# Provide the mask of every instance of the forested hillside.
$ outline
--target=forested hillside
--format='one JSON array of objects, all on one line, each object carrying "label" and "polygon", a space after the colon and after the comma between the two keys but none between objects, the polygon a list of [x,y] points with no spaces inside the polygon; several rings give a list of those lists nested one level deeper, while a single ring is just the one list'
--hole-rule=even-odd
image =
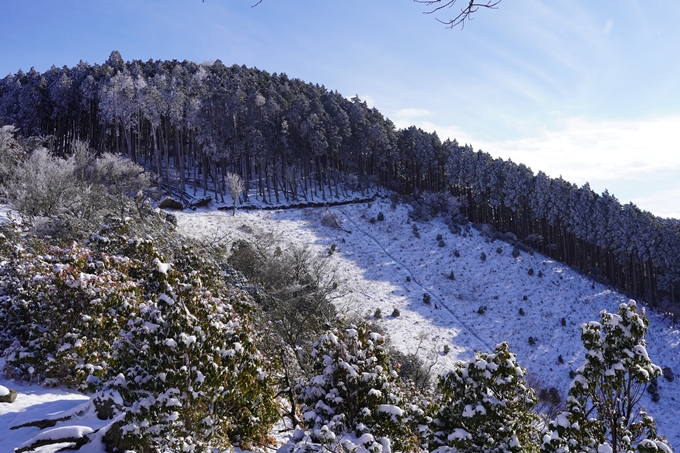
[{"label": "forested hillside", "polygon": [[356,97],[350,100],[326,88],[280,74],[238,66],[171,61],[125,62],[115,50],[103,65],[82,63],[72,68],[52,68],[42,74],[32,69],[0,79],[0,122],[17,126],[23,136],[41,135],[57,156],[69,155],[74,140],[83,140],[99,152],[119,152],[159,174],[158,188],[186,197],[211,192],[219,202],[228,194],[227,172],[235,172],[248,182],[259,201],[274,204],[290,201],[324,201],[352,191],[365,192],[378,184],[407,195],[446,191],[463,198],[463,211],[471,221],[489,224],[502,233],[508,232],[542,252],[614,286],[636,298],[676,311],[680,282],[680,220],[659,218],[630,204],[623,205],[610,193],[597,194],[586,185],[579,187],[560,178],[551,178],[540,171],[537,175],[524,165],[500,159],[449,140],[442,143],[438,136],[413,127],[398,130],[391,121]]}]

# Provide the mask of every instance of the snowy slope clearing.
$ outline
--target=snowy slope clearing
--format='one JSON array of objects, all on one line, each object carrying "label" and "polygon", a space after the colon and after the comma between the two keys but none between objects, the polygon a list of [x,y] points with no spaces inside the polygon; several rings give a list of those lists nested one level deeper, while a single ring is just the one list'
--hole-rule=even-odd
[{"label": "snowy slope clearing", "polygon": [[[580,338],[580,323],[600,319],[600,310],[616,312],[619,304],[629,299],[604,285],[599,284],[542,255],[522,253],[516,258],[511,257],[512,246],[502,241],[491,242],[474,229],[463,235],[451,234],[442,219],[416,223],[420,238],[416,237],[406,206],[400,205],[393,211],[389,200],[328,208],[348,232],[321,224],[324,208],[237,212],[236,216],[223,212],[201,210],[177,213],[179,231],[187,235],[230,243],[239,238],[251,240],[256,233],[271,233],[282,245],[295,244],[310,247],[333,262],[345,283],[346,294],[335,301],[342,310],[357,312],[370,319],[378,308],[382,311],[382,319],[377,320],[388,332],[394,345],[406,353],[417,352],[427,360],[437,360],[432,371],[441,373],[455,361],[471,359],[476,349],[490,351],[496,343],[508,341],[520,364],[529,370],[532,380],[543,388],[556,387],[564,399],[570,382],[569,372],[584,364],[584,351]],[[654,403],[646,393],[641,403],[657,421],[659,430],[676,448],[680,447],[680,380],[669,381],[659,378],[660,402]],[[647,336],[649,354],[656,365],[680,372],[680,328],[649,309],[650,330]],[[328,257],[328,251],[332,244],[337,244],[336,252]],[[424,293],[430,294],[431,304],[423,303]],[[384,212],[385,221],[370,222]],[[390,316],[395,307],[400,311],[400,317]],[[444,242],[443,248],[436,238],[440,233]],[[449,346],[450,352],[445,355],[442,348]]]}]

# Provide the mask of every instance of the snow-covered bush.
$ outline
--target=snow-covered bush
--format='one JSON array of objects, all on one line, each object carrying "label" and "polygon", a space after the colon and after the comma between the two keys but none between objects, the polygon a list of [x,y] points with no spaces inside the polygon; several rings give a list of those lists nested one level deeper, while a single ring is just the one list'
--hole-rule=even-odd
[{"label": "snow-covered bush", "polygon": [[581,326],[581,337],[587,351],[585,364],[577,370],[571,384],[567,401],[567,409],[551,422],[543,437],[542,451],[551,452],[576,451],[642,452],[661,451],[672,451],[665,440],[658,436],[654,420],[641,409],[638,404],[648,384],[661,375],[661,369],[652,362],[646,351],[644,336],[648,329],[648,321],[643,313],[638,313],[635,301],[620,304],[618,313],[601,312],[601,322],[592,321]]},{"label": "snow-covered bush", "polygon": [[352,450],[376,452],[405,451],[414,449],[418,443],[418,427],[424,415],[422,397],[410,395],[407,399],[396,370],[392,366],[384,346],[385,340],[380,334],[373,332],[365,322],[350,326],[340,320],[336,327],[322,335],[313,348],[314,366],[314,376],[301,384],[299,388],[304,420],[307,429],[296,437],[297,442],[290,451],[301,451],[326,447],[333,451],[341,445]]},{"label": "snow-covered bush", "polygon": [[32,151],[25,149],[13,138],[10,130],[3,127],[0,147],[8,153],[0,161],[0,194],[32,223],[37,218],[43,218],[42,226],[49,234],[70,238],[97,228],[103,217],[112,213],[121,219],[133,213],[134,197],[137,201],[137,212],[143,197],[139,194],[151,184],[151,177],[142,167],[123,157],[107,153],[97,157],[84,142],[73,142],[71,155],[63,158],[54,155],[44,148],[38,147]]},{"label": "snow-covered bush", "polygon": [[243,294],[228,289],[222,282],[220,269],[205,259],[195,256],[190,248],[184,247],[171,265],[151,250],[153,261],[147,261],[145,300],[123,328],[114,346],[115,367],[120,373],[111,379],[108,386],[120,392],[126,406],[125,423],[122,427],[122,447],[140,449],[165,447],[185,451],[201,451],[208,446],[227,450],[232,442],[247,444],[264,438],[278,415],[268,374],[263,368],[263,360],[255,345],[248,315],[250,304]]},{"label": "snow-covered bush", "polygon": [[24,379],[61,383],[90,389],[102,386],[115,391],[122,397],[115,425],[109,430],[120,434],[107,437],[114,447],[145,452],[165,448],[175,451],[202,451],[208,446],[226,450],[233,443],[247,444],[261,441],[268,433],[278,413],[270,378],[251,332],[251,304],[245,295],[225,282],[226,276],[210,256],[199,257],[188,247],[176,242],[172,264],[159,253],[153,240],[125,236],[130,226],[124,223],[120,228],[108,229],[108,237],[94,234],[88,247],[73,243],[67,247],[50,246],[41,240],[26,241],[7,228],[0,240],[0,253],[3,265],[0,269],[0,316],[7,325],[1,341],[7,347],[5,374]]},{"label": "snow-covered bush", "polygon": [[21,213],[30,217],[54,215],[63,212],[69,212],[76,208],[81,196],[77,182],[74,178],[75,166],[75,159],[61,159],[52,155],[47,149],[41,148],[32,152],[29,157],[19,164],[3,186],[4,194]]},{"label": "snow-covered bush", "polygon": [[475,359],[469,362],[457,362],[452,369],[440,377],[438,387],[441,397],[437,413],[432,425],[432,434],[428,450],[442,453],[449,452],[519,452],[536,451],[538,447],[537,416],[532,410],[537,401],[535,391],[525,383],[526,370],[517,365],[515,355],[509,351],[507,343],[498,344],[493,353],[484,353],[478,352]]},{"label": "snow-covered bush", "polygon": [[46,244],[38,240],[33,241],[33,250],[27,250],[12,232],[6,229],[0,238],[2,262],[0,269],[0,288],[4,297],[0,298],[0,316],[5,322],[4,341],[7,375],[29,381],[62,383],[82,389],[99,387],[111,364],[111,346],[120,328],[143,297],[139,282],[128,277],[144,268],[137,262],[123,256],[99,252],[75,243],[63,248]]}]

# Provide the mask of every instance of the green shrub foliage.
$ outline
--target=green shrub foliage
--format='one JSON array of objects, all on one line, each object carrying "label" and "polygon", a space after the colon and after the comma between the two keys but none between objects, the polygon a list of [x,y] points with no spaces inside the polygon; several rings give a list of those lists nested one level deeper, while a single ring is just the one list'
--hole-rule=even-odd
[{"label": "green shrub foliage", "polygon": [[428,450],[441,453],[450,452],[524,452],[537,450],[538,440],[536,426],[538,419],[532,408],[538,402],[534,390],[525,383],[526,370],[517,365],[515,355],[509,351],[507,342],[497,345],[493,353],[476,353],[476,359],[470,362],[457,362],[451,371],[439,377],[438,389],[441,394],[438,411],[432,425],[432,434]]},{"label": "green shrub foliage", "polygon": [[10,377],[34,382],[61,383],[84,390],[99,388],[111,365],[112,355],[111,346],[129,315],[143,299],[143,293],[139,280],[127,278],[143,269],[142,264],[127,257],[99,251],[74,243],[67,247],[51,246],[36,240],[33,245],[42,252],[26,249],[9,230],[0,236],[3,262],[0,272],[0,287],[4,297],[0,299],[0,317],[5,319],[7,327],[4,331],[3,349],[8,346],[5,373]]},{"label": "green shrub foliage", "polygon": [[92,236],[89,246],[73,243],[65,247],[51,246],[43,241],[22,239],[9,227],[0,238],[0,288],[4,297],[0,298],[0,316],[8,323],[1,339],[6,358],[5,375],[17,378],[93,390],[103,388],[119,393],[117,428],[121,434],[111,448],[143,452],[160,451],[203,451],[207,448],[228,449],[234,443],[245,445],[263,440],[278,417],[270,376],[255,345],[249,299],[239,290],[225,283],[220,267],[208,257],[198,257],[189,246],[177,244],[172,263],[156,249],[154,241],[126,235],[129,226],[123,225]]},{"label": "green shrub foliage", "polygon": [[152,293],[123,330],[115,346],[117,366],[123,372],[113,379],[112,385],[129,405],[123,429],[125,448],[146,447],[150,442],[180,449],[184,444],[228,448],[230,441],[245,442],[264,438],[278,413],[273,399],[268,376],[262,367],[262,359],[256,349],[248,326],[247,303],[243,296],[222,291],[211,280],[219,276],[217,271],[199,263],[197,258],[185,259],[184,266],[172,266],[155,257],[147,280],[159,290]]}]

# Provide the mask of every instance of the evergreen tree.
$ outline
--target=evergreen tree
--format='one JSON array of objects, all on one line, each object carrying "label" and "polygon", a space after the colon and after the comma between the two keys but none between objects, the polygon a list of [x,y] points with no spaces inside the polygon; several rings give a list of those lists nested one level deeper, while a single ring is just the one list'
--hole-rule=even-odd
[{"label": "evergreen tree", "polygon": [[441,394],[438,411],[432,425],[432,435],[429,449],[438,453],[461,452],[524,452],[537,451],[538,443],[537,426],[539,417],[531,409],[538,402],[534,390],[527,385],[524,379],[527,371],[516,364],[516,355],[510,352],[507,343],[498,344],[493,353],[477,352],[475,360],[468,362],[457,362],[452,369],[439,378],[438,390]]},{"label": "evergreen tree", "polygon": [[299,387],[304,421],[308,428],[304,433],[298,433],[295,450],[307,449],[310,442],[333,450],[341,445],[352,450],[358,446],[359,451],[382,452],[412,450],[417,444],[417,429],[419,420],[424,414],[422,407],[427,405],[414,394],[409,400],[401,387],[397,372],[391,364],[384,346],[385,340],[380,334],[371,331],[370,326],[363,321],[356,326],[345,324],[344,320],[340,320],[335,328],[322,335],[314,346],[312,353],[314,361],[314,376]]},{"label": "evergreen tree", "polygon": [[632,301],[620,305],[617,313],[601,312],[601,322],[592,321],[581,326],[581,337],[587,351],[585,364],[578,369],[570,387],[566,410],[551,422],[543,437],[542,452],[630,452],[672,451],[666,440],[657,434],[655,421],[638,404],[650,382],[661,375],[661,369],[651,361],[645,348],[644,336],[648,329],[648,321],[644,314],[638,312],[636,302]]}]

